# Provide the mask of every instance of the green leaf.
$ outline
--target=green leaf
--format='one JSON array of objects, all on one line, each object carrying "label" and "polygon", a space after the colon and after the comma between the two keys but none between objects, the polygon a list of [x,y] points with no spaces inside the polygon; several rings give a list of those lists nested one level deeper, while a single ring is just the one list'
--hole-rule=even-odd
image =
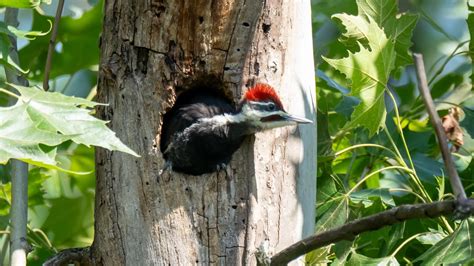
[{"label": "green leaf", "polygon": [[[14,62],[11,58],[9,54],[9,50],[11,46],[11,43],[9,37],[5,34],[0,34],[0,64],[4,65],[4,66],[9,68],[14,69],[24,74],[28,73],[28,71],[23,69]],[[0,23],[0,28],[1,30],[2,26]],[[5,26],[5,24],[2,25]]]},{"label": "green leaf", "polygon": [[338,189],[334,180],[334,179],[329,176],[330,172],[329,168],[325,165],[323,165],[324,169],[323,168],[323,172],[325,175],[320,178],[317,179],[318,194],[318,198],[317,200],[318,204],[324,202],[333,198],[336,193],[337,193]]},{"label": "green leaf", "polygon": [[336,257],[331,265],[339,266],[340,265],[345,265],[348,257],[351,253],[353,248],[353,241],[342,240],[334,244],[332,249]]},{"label": "green leaf", "polygon": [[[468,17],[466,21],[467,23],[470,36],[469,49],[469,51],[473,51],[474,51],[474,15],[473,10],[474,12],[474,7],[470,5],[468,0],[468,8],[470,12],[469,11]],[[474,83],[474,68],[473,68],[470,76],[471,82],[471,84]],[[469,54],[469,55],[471,59],[471,62],[474,62],[474,54],[471,52]]]},{"label": "green leaf", "polygon": [[44,192],[42,188],[42,186],[43,182],[49,178],[49,176],[45,174],[41,168],[34,168],[29,171],[28,176],[28,206],[34,206],[39,205],[44,203]]},{"label": "green leaf", "polygon": [[85,241],[88,245],[92,241],[93,235],[93,199],[93,194],[90,194],[83,197],[69,198],[65,198],[63,197],[49,200],[51,207],[50,212],[43,226],[44,230],[52,233],[51,239],[56,247],[81,246]]},{"label": "green leaf", "polygon": [[317,219],[316,228],[317,232],[322,232],[335,227],[345,224],[349,217],[348,199],[345,195],[337,194],[330,199],[323,203],[320,208],[316,212],[321,213]]},{"label": "green leaf", "polygon": [[413,105],[415,102],[417,98],[416,96],[418,91],[414,84],[415,83],[409,82],[408,83],[400,85],[394,87],[394,90],[396,94],[400,100],[399,110],[402,114],[408,111],[414,110],[413,109]]},{"label": "green leaf", "polygon": [[39,5],[43,2],[49,2],[49,0],[4,0],[0,0],[0,7],[4,7],[21,8],[30,8],[35,7]]},{"label": "green leaf", "polygon": [[9,159],[14,158],[25,161],[41,162],[45,164],[52,165],[56,165],[54,158],[56,154],[56,149],[47,152],[40,148],[40,143],[51,146],[57,145],[66,140],[69,136],[64,136],[38,128],[35,122],[27,115],[27,105],[20,102],[14,106],[5,108],[0,108],[0,163],[3,164],[7,163]]},{"label": "green leaf", "polygon": [[398,245],[400,244],[401,240],[403,240],[406,229],[406,222],[400,222],[402,223],[395,224],[392,226],[388,232],[388,235],[383,239],[385,240],[384,247],[381,251],[383,251],[383,256],[385,256],[391,254]]},{"label": "green leaf", "polygon": [[[31,207],[37,205],[43,204],[44,200],[43,196],[44,192],[42,188],[42,183],[50,177],[41,172],[41,168],[34,168],[29,171],[28,176],[28,206]],[[10,206],[9,202],[11,202],[11,183],[10,182],[3,184],[0,183],[0,191],[3,193],[0,193],[0,216],[8,215],[10,210]]]},{"label": "green leaf", "polygon": [[52,24],[51,20],[48,20],[49,24],[49,28],[48,30],[44,32],[40,31],[23,31],[16,28],[12,26],[9,26],[7,27],[9,31],[17,37],[29,40],[33,40],[37,37],[40,36],[44,36],[48,34],[51,30],[53,25]]},{"label": "green leaf", "polygon": [[35,88],[12,85],[21,95],[15,105],[11,107],[0,108],[0,163],[6,163],[11,157],[41,166],[56,166],[56,149],[47,150],[39,145],[56,146],[67,140],[71,140],[79,144],[99,146],[111,150],[118,150],[135,156],[139,156],[122,143],[111,130],[106,127],[106,122],[98,119],[90,115],[88,110],[77,106],[95,107],[98,103],[79,98],[65,96],[59,93],[45,92]]},{"label": "green leaf", "polygon": [[395,42],[395,48],[396,54],[395,67],[398,68],[412,63],[412,58],[408,51],[412,45],[411,38],[415,26],[418,19],[418,15],[406,14],[397,15],[398,8],[396,0],[357,0],[358,10],[358,15],[361,16],[371,17],[384,31],[388,37],[390,39]]},{"label": "green leaf", "polygon": [[444,167],[443,163],[433,159],[422,153],[416,153],[412,155],[412,159],[415,167],[416,172],[421,179],[422,180],[431,184],[436,184],[435,176],[443,176],[443,167]]},{"label": "green leaf", "polygon": [[458,105],[462,103],[468,99],[473,96],[472,87],[472,85],[467,83],[463,83],[453,89],[448,93],[444,95],[435,102],[436,104],[436,110],[444,110],[449,109],[453,107],[453,103]]},{"label": "green leaf", "polygon": [[449,73],[444,76],[437,81],[436,82],[432,87],[431,92],[433,99],[436,99],[440,97],[453,88],[458,86],[462,83],[464,79],[462,75],[458,73],[452,72],[454,73]]},{"label": "green leaf", "polygon": [[331,261],[327,258],[330,256],[331,252],[331,248],[330,246],[326,246],[312,251],[306,254],[305,259],[306,266],[307,265],[323,265],[328,263]]},{"label": "green leaf", "polygon": [[426,265],[435,265],[458,264],[473,258],[474,256],[474,218],[470,218],[463,221],[455,231],[455,232],[438,242],[415,260],[414,263],[419,262]]},{"label": "green leaf", "polygon": [[342,101],[336,106],[334,110],[338,113],[342,114],[343,115],[348,118],[350,117],[356,105],[360,104],[360,100],[358,98],[351,96],[343,96]]},{"label": "green leaf", "polygon": [[45,32],[37,31],[25,31],[19,30],[12,26],[8,25],[3,22],[0,22],[0,64],[10,68],[15,69],[19,71],[25,75],[28,71],[24,70],[11,59],[9,54],[9,50],[11,47],[11,42],[8,36],[13,36],[30,40],[32,40],[39,36],[43,36],[47,34],[51,30],[52,26],[51,20],[49,23],[49,30]]},{"label": "green leaf", "polygon": [[[43,192],[44,204],[30,207],[29,212],[30,226],[33,228],[41,228],[52,242],[54,248],[62,248],[78,246],[87,246],[92,243],[93,231],[93,214],[95,183],[95,175],[91,174],[83,176],[77,176],[62,172],[42,168],[41,173],[49,178],[42,183],[41,191]],[[69,170],[84,172],[94,168],[94,149],[81,145],[70,142],[66,142],[58,147],[58,159]],[[49,245],[45,245],[43,240],[35,245],[35,252],[40,246],[44,249],[50,250]],[[37,263],[32,265],[40,265],[47,256],[34,259]],[[35,235],[29,232],[29,238],[33,238]]]},{"label": "green leaf", "polygon": [[399,265],[398,261],[393,257],[371,258],[357,253],[353,253],[350,258],[346,265],[350,266],[354,265],[355,266],[365,265],[363,266],[378,265],[388,265],[392,266]]},{"label": "green leaf", "polygon": [[444,235],[439,232],[427,232],[415,238],[421,243],[427,245],[434,245],[444,238]]},{"label": "green leaf", "polygon": [[349,91],[349,90],[338,83],[325,74],[324,72],[318,69],[316,72],[317,77],[326,82],[328,88],[332,88],[335,89],[343,94],[347,94]]},{"label": "green leaf", "polygon": [[459,173],[465,171],[469,166],[472,160],[472,156],[471,154],[467,155],[465,155],[457,153],[453,153],[454,156],[453,157],[456,168]]},{"label": "green leaf", "polygon": [[[323,113],[318,110],[317,111],[318,122],[317,131],[318,141],[317,145],[318,153],[319,151],[318,157],[318,163],[322,164],[322,162],[319,158],[323,156],[328,156],[330,157],[332,153],[332,141],[330,137],[329,130],[329,123],[327,113]],[[324,169],[322,167],[318,167],[319,171]]]},{"label": "green leaf", "polygon": [[9,201],[2,196],[0,196],[0,216],[7,216],[9,214],[10,210],[10,205]]},{"label": "green leaf", "polygon": [[[55,158],[67,169],[73,172],[73,174],[63,171],[57,171],[53,169],[47,170],[46,173],[50,177],[44,184],[44,188],[47,194],[46,198],[55,198],[64,197],[69,198],[78,197],[85,193],[94,192],[90,188],[95,186],[95,175],[93,170],[95,166],[94,155],[94,149],[83,145],[79,145],[71,142],[67,142],[58,147],[58,156]],[[85,172],[89,171],[88,175],[77,175],[74,172]]]},{"label": "green leaf", "polygon": [[[471,109],[467,107],[463,107],[463,112],[464,110],[465,115],[464,119],[460,122],[460,124],[467,132],[471,137],[474,137],[474,110]],[[474,99],[474,97],[470,97],[473,99]]]},{"label": "green leaf", "polygon": [[368,40],[365,35],[368,31],[367,21],[364,17],[360,16],[356,16],[343,14],[337,14],[332,16],[332,18],[340,20],[342,24],[345,29],[345,31],[341,37],[339,38],[340,42],[344,44],[349,50],[353,51],[358,49],[359,44],[369,49]]},{"label": "green leaf", "polygon": [[389,189],[383,188],[380,189],[366,189],[351,193],[350,196],[351,201],[355,203],[362,203],[366,208],[372,206],[373,202],[374,197],[375,199],[380,198],[384,204],[391,206],[395,206],[395,203],[392,196],[389,191]]},{"label": "green leaf", "polygon": [[384,99],[384,91],[389,78],[390,73],[394,67],[395,56],[394,43],[387,38],[385,34],[370,17],[368,22],[362,19],[346,14],[339,14],[334,16],[342,20],[347,30],[347,34],[352,32],[356,29],[363,33],[366,37],[369,43],[370,49],[364,47],[360,44],[360,51],[356,52],[349,52],[349,56],[341,59],[334,59],[324,58],[330,65],[342,73],[352,81],[352,89],[350,95],[359,97],[362,101],[355,109],[351,117],[351,121],[345,125],[345,129],[361,125],[365,127],[369,130],[369,135],[374,135],[384,123],[386,114]]}]

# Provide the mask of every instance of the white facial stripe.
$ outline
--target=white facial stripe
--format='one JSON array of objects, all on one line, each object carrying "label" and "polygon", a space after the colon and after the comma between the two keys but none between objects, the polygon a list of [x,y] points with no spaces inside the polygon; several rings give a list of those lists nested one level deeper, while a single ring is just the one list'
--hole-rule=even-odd
[{"label": "white facial stripe", "polygon": [[[280,116],[285,114],[285,112],[280,110],[271,111],[267,111],[253,108],[252,107],[248,105],[244,105],[242,112],[244,115],[255,120],[259,120],[265,117],[276,115]],[[267,106],[266,104],[262,103],[257,103],[258,105]]]},{"label": "white facial stripe", "polygon": [[255,105],[266,107],[268,106],[269,102],[265,103],[255,102],[249,102],[252,104],[247,104],[243,105],[241,113],[234,114],[225,114],[219,115],[209,118],[203,118],[198,121],[201,123],[209,123],[213,126],[217,127],[222,126],[229,123],[237,123],[246,122],[257,128],[262,129],[268,129],[286,126],[297,124],[293,121],[283,120],[269,121],[261,122],[262,118],[273,116],[280,116],[285,117],[286,113],[281,110],[276,110],[271,112],[264,109],[259,108],[255,109]]},{"label": "white facial stripe", "polygon": [[[262,118],[273,116],[280,116],[285,117],[286,113],[281,110],[276,110],[272,112],[264,111],[257,110],[248,105],[244,105],[241,113],[236,116],[243,117],[237,120],[241,121],[245,120],[254,126],[258,128],[264,129],[268,129],[286,126],[289,125],[293,125],[297,123],[293,121],[283,120],[269,121],[261,122]],[[260,104],[262,103],[257,103]]]}]

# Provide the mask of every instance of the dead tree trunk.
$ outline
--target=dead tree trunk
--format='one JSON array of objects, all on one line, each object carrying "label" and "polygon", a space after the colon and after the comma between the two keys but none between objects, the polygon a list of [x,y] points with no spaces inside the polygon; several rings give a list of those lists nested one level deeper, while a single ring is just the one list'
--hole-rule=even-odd
[{"label": "dead tree trunk", "polygon": [[314,232],[316,157],[316,127],[289,127],[265,132],[248,139],[232,158],[233,179],[227,180],[224,172],[198,176],[190,176],[174,173],[169,181],[163,180],[157,181],[157,175],[164,162],[158,147],[162,116],[173,104],[176,98],[176,87],[205,74],[214,74],[221,78],[237,102],[245,89],[255,81],[268,83],[277,89],[287,110],[311,118],[315,117],[315,97],[310,8],[310,0],[291,1],[197,0],[188,1],[150,0],[107,0],[104,9],[105,18],[101,44],[101,55],[98,100],[110,105],[97,111],[100,117],[110,121],[109,125],[123,141],[143,157],[137,158],[101,149],[97,150],[97,189],[95,219],[95,237],[92,252],[95,263],[109,265],[163,265],[219,264],[224,265],[255,264],[255,250],[266,240],[273,253]]}]

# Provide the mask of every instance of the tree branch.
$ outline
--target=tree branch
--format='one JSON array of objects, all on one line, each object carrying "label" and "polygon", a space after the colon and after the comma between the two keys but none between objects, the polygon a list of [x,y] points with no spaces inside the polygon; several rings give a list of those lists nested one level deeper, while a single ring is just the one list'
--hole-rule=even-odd
[{"label": "tree branch", "polygon": [[56,12],[55,19],[53,26],[51,37],[48,48],[47,58],[45,66],[44,74],[43,87],[44,90],[47,91],[49,90],[49,78],[51,67],[52,62],[52,58],[54,51],[54,47],[57,35],[58,28],[64,4],[64,0],[59,0],[58,5]]},{"label": "tree branch", "polygon": [[458,208],[456,210],[457,214],[463,217],[470,213],[470,207],[462,184],[454,164],[447,142],[447,137],[443,128],[441,120],[436,110],[428,87],[423,58],[421,54],[414,53],[413,56],[415,63],[419,89],[426,106],[431,122],[436,134],[444,162],[454,194],[459,202]]},{"label": "tree branch", "polygon": [[[352,240],[356,236],[364,232],[377,230],[385,226],[391,225],[412,219],[429,218],[435,218],[440,216],[452,214],[457,209],[458,201],[444,201],[425,204],[404,205],[382,212],[350,222],[344,225],[306,238],[296,243],[274,255],[271,259],[270,265],[285,265],[296,258],[313,250],[343,240]],[[474,209],[474,200],[467,200],[472,214]]]},{"label": "tree branch", "polygon": [[77,263],[82,266],[88,266],[93,265],[91,258],[90,247],[85,247],[83,248],[74,248],[63,250],[58,253],[47,261],[43,263],[43,266],[55,266],[73,264]]}]

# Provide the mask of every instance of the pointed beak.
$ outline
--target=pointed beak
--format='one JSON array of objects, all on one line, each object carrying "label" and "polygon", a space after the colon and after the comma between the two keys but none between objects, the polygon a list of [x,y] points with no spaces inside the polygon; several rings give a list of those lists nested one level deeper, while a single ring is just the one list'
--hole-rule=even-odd
[{"label": "pointed beak", "polygon": [[281,117],[283,118],[287,121],[289,121],[304,124],[313,123],[313,121],[308,119],[299,117],[286,113]]}]

